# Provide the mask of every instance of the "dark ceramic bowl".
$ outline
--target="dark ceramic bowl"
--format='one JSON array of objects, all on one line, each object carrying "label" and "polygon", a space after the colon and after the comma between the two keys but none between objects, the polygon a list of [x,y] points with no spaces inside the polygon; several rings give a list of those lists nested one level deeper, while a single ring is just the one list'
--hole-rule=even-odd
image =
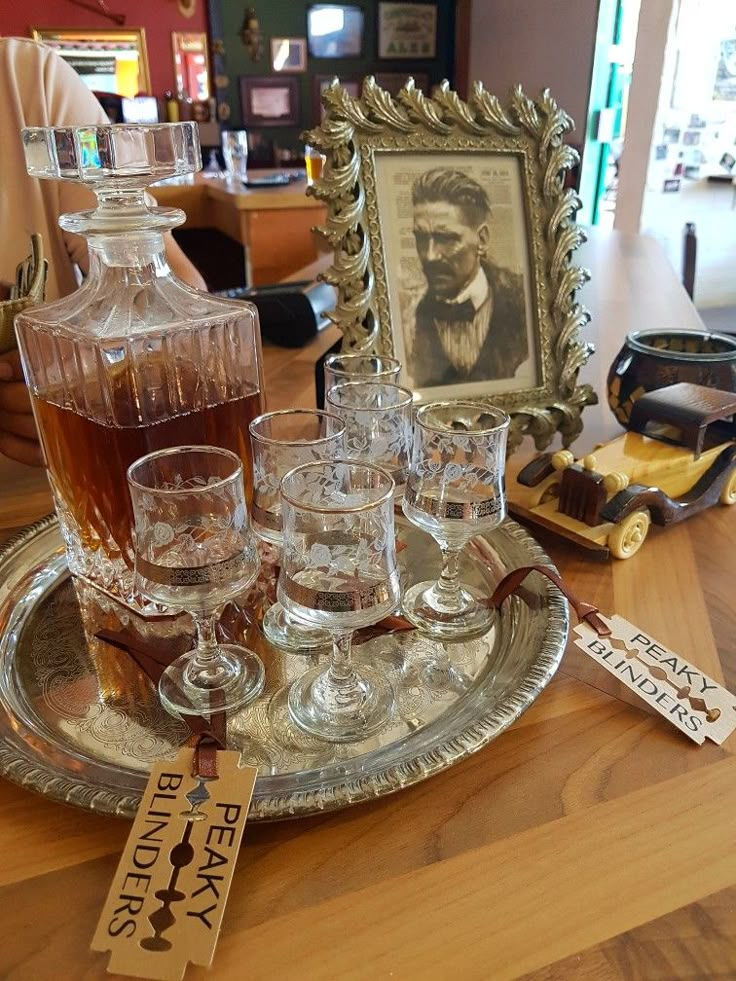
[{"label": "dark ceramic bowl", "polygon": [[630,333],[611,366],[607,380],[609,405],[620,424],[627,425],[633,404],[641,395],[678,382],[688,382],[732,392],[736,392],[736,336],[688,330],[647,330]]}]

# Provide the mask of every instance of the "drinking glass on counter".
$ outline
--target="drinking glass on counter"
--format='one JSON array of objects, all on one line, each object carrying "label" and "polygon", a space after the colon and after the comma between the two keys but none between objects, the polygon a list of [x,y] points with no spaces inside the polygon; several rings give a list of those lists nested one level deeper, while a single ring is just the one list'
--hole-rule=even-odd
[{"label": "drinking glass on counter", "polygon": [[416,414],[412,463],[402,505],[405,517],[436,540],[442,552],[443,566],[438,581],[417,583],[404,594],[403,607],[406,617],[420,630],[440,639],[455,640],[482,635],[491,627],[492,612],[478,601],[482,598],[473,588],[460,582],[458,568],[461,551],[469,540],[500,525],[506,514],[504,483],[505,454],[509,417],[501,410],[481,403],[467,402],[438,402],[425,405]]},{"label": "drinking glass on counter", "polygon": [[333,386],[326,395],[327,408],[341,418],[345,426],[344,449],[346,458],[376,464],[390,473],[399,491],[403,490],[411,461],[413,430],[412,391],[393,384],[364,380],[343,383]]},{"label": "drinking glass on counter", "polygon": [[237,178],[245,183],[247,174],[248,144],[247,132],[243,130],[226,130],[222,132],[221,141],[222,152],[228,179]]},{"label": "drinking glass on counter", "polygon": [[307,184],[311,186],[315,181],[320,179],[326,158],[315,148],[309,145],[305,145],[305,164]]},{"label": "drinking glass on counter", "polygon": [[352,663],[351,644],[353,631],[379,622],[395,609],[401,595],[395,553],[393,500],[394,482],[381,468],[347,461],[326,461],[299,466],[285,475],[281,484],[284,545],[278,588],[279,600],[296,619],[331,632],[333,645],[330,664],[320,664],[299,677],[288,691],[288,709],[295,724],[303,730],[331,742],[349,742],[364,739],[382,728],[393,713],[394,695],[391,683],[375,665]]},{"label": "drinking glass on counter", "polygon": [[349,353],[345,354],[333,353],[326,358],[324,367],[325,383],[325,396],[334,385],[349,381],[366,380],[398,384],[402,366],[398,360],[387,356],[364,353]]},{"label": "drinking glass on counter", "polygon": [[[288,471],[299,465],[320,460],[334,460],[341,456],[345,426],[338,416],[323,411],[298,409],[265,413],[251,422],[249,428],[253,453],[254,493],[251,511],[254,531],[259,538],[281,549],[283,543],[280,481]],[[271,644],[285,650],[299,652],[324,647],[330,643],[330,635],[321,627],[309,626],[294,620],[279,601],[266,610],[262,624],[264,634]]]},{"label": "drinking glass on counter", "polygon": [[228,450],[207,446],[184,446],[153,452],[131,464],[127,474],[135,521],[135,585],[148,600],[192,615],[197,630],[196,648],[176,659],[162,674],[158,688],[163,706],[173,714],[210,714],[215,710],[234,711],[256,698],[263,689],[265,674],[262,662],[253,652],[237,645],[218,643],[215,632],[216,618],[224,605],[249,589],[259,573],[259,558],[246,507],[242,464],[238,456]]}]

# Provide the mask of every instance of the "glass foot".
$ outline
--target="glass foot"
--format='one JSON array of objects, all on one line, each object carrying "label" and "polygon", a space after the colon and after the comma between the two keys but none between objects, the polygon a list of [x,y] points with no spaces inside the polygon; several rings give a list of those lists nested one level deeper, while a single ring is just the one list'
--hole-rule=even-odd
[{"label": "glass foot", "polygon": [[328,669],[322,664],[308,671],[292,684],[288,697],[289,714],[296,725],[306,732],[329,742],[342,743],[362,740],[378,732],[388,721],[394,711],[394,691],[389,681],[378,671],[371,667],[361,667],[346,684],[345,689],[331,680]]},{"label": "glass foot", "polygon": [[265,637],[272,646],[295,653],[302,653],[328,647],[331,643],[331,635],[325,630],[318,628],[314,628],[301,624],[288,615],[281,603],[276,602],[265,613],[262,623],[262,629]]},{"label": "glass foot", "polygon": [[467,586],[462,586],[460,590],[461,605],[458,611],[436,608],[436,582],[422,582],[413,586],[405,593],[402,604],[404,615],[420,632],[436,638],[452,641],[464,640],[481,636],[491,629],[495,611],[479,604],[482,597],[479,592]]},{"label": "glass foot", "polygon": [[265,669],[259,657],[248,649],[234,645],[218,645],[216,659],[202,668],[197,668],[194,659],[194,652],[180,657],[165,670],[159,682],[159,694],[163,706],[171,715],[202,715],[206,717],[217,711],[234,712],[255,699],[261,694],[265,681]]}]

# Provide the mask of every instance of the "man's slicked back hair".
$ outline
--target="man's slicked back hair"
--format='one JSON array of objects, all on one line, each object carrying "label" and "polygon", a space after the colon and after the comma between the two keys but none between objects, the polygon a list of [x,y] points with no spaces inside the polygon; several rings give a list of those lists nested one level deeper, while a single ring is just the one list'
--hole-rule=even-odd
[{"label": "man's slicked back hair", "polygon": [[462,212],[467,224],[478,227],[489,219],[491,210],[487,194],[479,183],[460,170],[441,168],[436,168],[426,172],[417,179],[412,188],[412,200],[414,205],[432,202],[447,202],[459,208]]}]

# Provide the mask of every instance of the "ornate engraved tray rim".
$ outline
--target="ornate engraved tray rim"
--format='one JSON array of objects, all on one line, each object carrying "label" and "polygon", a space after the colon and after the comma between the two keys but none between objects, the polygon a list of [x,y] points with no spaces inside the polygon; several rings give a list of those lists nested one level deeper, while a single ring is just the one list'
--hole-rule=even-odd
[{"label": "ornate engraved tray rim", "polygon": [[[540,650],[528,654],[528,666],[522,682],[493,702],[474,686],[453,705],[462,707],[457,728],[448,732],[441,715],[410,736],[416,751],[406,759],[397,759],[397,741],[348,761],[332,784],[325,781],[323,768],[258,776],[249,820],[263,821],[285,819],[331,811],[392,793],[421,781],[479,751],[511,725],[544,689],[559,665],[564,651],[569,624],[567,606],[560,593],[545,579],[538,577],[542,609],[531,612],[530,617],[546,616],[546,628]],[[34,730],[20,723],[10,702],[21,693],[12,691],[11,658],[3,657],[0,685],[0,775],[53,800],[120,817],[132,818],[137,808],[145,779],[144,774],[92,757],[87,768],[72,774],[62,763],[71,753],[55,733],[41,724]],[[25,529],[0,548],[0,651],[6,643],[9,621],[20,609],[22,617],[68,577],[55,516],[49,516]],[[552,564],[539,545],[516,523],[508,519],[503,529],[530,563]],[[24,593],[14,580],[44,568],[56,569],[56,577],[46,588]],[[521,601],[515,597],[505,605],[504,615],[512,627],[518,620]],[[54,548],[40,548],[47,538]]]}]

